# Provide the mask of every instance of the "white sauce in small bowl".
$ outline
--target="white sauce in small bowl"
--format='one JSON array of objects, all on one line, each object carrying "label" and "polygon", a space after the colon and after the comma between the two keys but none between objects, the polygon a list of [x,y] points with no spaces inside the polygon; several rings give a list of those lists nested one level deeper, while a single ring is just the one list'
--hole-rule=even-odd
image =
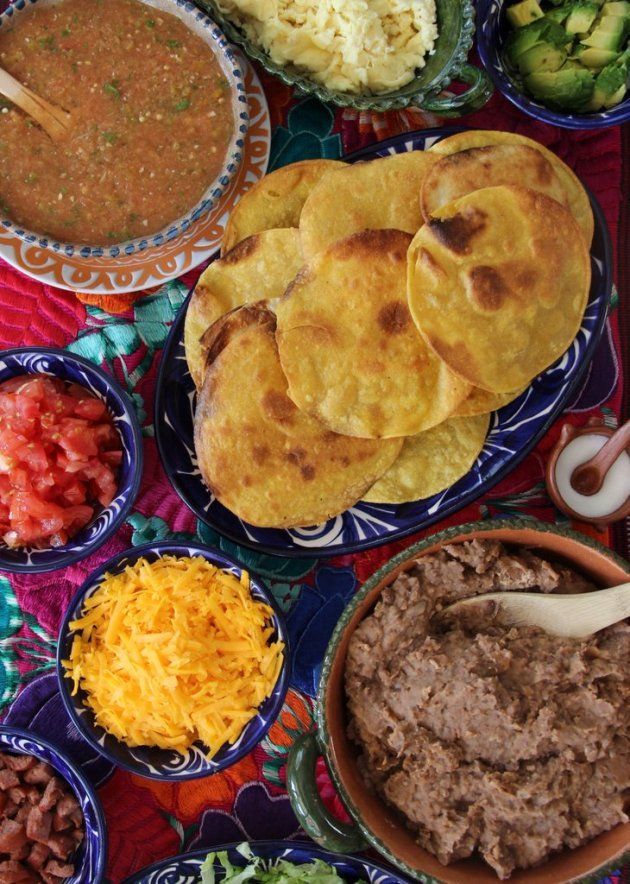
[{"label": "white sauce in small bowl", "polygon": [[597,453],[611,437],[594,433],[578,436],[568,443],[558,457],[554,472],[558,492],[568,507],[587,519],[601,519],[611,514],[624,505],[630,496],[630,458],[625,450],[614,462],[605,477],[601,489],[595,494],[589,496],[578,493],[571,487],[570,478],[575,468],[585,463]]}]

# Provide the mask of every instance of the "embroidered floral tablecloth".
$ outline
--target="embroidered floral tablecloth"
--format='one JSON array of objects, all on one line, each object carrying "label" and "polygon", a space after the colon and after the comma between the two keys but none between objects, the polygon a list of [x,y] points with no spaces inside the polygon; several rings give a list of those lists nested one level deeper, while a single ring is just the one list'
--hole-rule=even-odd
[{"label": "embroidered floral tablecloth", "polygon": [[[141,491],[123,530],[93,556],[67,570],[40,576],[0,576],[0,713],[6,722],[38,732],[64,746],[96,785],[106,813],[109,839],[108,879],[118,884],[126,875],[158,859],[190,849],[243,839],[283,839],[300,834],[283,786],[287,750],[294,736],[310,726],[321,658],[337,618],[359,585],[384,561],[417,537],[357,555],[317,561],[281,559],[238,549],[196,520],[170,487],[158,459],[153,433],[152,405],[156,372],[170,325],[199,271],[134,300],[82,298],[34,282],[0,263],[0,347],[39,345],[65,347],[107,367],[130,391],[144,429],[145,470]],[[54,674],[55,643],[61,616],[73,592],[92,569],[109,556],[130,545],[168,538],[198,539],[232,552],[266,580],[287,616],[294,659],[291,684],[283,712],[259,747],[239,764],[210,778],[177,784],[150,781],[112,767],[83,742],[64,713]],[[628,202],[630,169],[622,164],[622,152],[628,157],[629,135],[616,128],[595,133],[563,131],[533,122],[496,96],[484,110],[462,121],[468,125],[517,131],[541,140],[569,163],[601,201],[614,239],[617,289],[613,294],[609,321],[583,388],[567,413],[516,470],[481,499],[430,530],[474,520],[515,515],[565,523],[546,495],[543,479],[544,462],[565,420],[581,425],[594,413],[614,427],[624,412],[622,341],[628,344]],[[384,115],[331,110],[314,99],[295,100],[284,85],[265,78],[272,128],[271,168],[308,157],[335,157],[396,133],[440,123],[417,112],[396,112]],[[627,555],[627,536],[623,525],[614,532],[599,533],[599,539]],[[343,815],[322,763],[317,775],[324,798]],[[609,880],[628,882],[627,869]],[[577,529],[594,535],[592,528],[577,524]]]}]

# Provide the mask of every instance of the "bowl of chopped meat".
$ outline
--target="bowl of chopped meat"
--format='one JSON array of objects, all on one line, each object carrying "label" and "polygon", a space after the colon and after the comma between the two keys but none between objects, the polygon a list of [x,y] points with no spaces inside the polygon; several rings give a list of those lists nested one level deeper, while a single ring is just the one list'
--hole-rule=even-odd
[{"label": "bowl of chopped meat", "polygon": [[0,880],[5,884],[51,884],[88,882],[98,884],[103,880],[107,853],[104,815],[97,796],[82,772],[68,757],[49,742],[19,729],[0,726]]}]

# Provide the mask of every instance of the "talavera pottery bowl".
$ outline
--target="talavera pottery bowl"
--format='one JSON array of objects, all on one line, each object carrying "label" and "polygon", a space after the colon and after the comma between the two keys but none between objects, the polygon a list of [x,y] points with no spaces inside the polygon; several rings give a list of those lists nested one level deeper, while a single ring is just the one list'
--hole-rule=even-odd
[{"label": "talavera pottery bowl", "polygon": [[[359,623],[371,612],[383,589],[395,580],[399,573],[412,567],[418,557],[436,551],[445,544],[477,539],[491,539],[540,551],[545,557],[562,560],[586,575],[602,588],[628,581],[630,564],[593,540],[570,530],[531,520],[491,520],[449,528],[413,545],[396,556],[369,579],[346,608],[330,640],[323,663],[316,712],[318,732],[304,735],[293,745],[288,767],[288,788],[293,807],[304,829],[319,843],[331,850],[354,852],[370,845],[394,865],[412,878],[430,884],[496,884],[499,880],[493,870],[479,859],[470,859],[445,866],[417,844],[397,813],[366,787],[357,764],[357,749],[348,738],[344,682],[345,661],[350,638]],[[601,835],[579,848],[562,852],[541,866],[512,874],[509,884],[566,884],[578,882],[595,882],[630,859],[630,822]],[[314,765],[320,751],[324,755],[336,786],[353,821],[352,825],[341,823],[328,812],[319,798],[315,784]]]},{"label": "talavera pottery bowl", "polygon": [[[71,600],[60,628],[57,655],[57,673],[61,696],[67,712],[76,727],[89,744],[114,764],[133,773],[153,779],[181,781],[204,777],[225,769],[241,760],[261,741],[281,711],[287,689],[291,667],[288,633],[284,618],[272,594],[252,572],[218,550],[198,544],[180,544],[161,542],[138,546],[115,555],[90,574]],[[234,744],[226,744],[209,760],[202,743],[196,743],[185,753],[148,746],[130,747],[105,731],[95,720],[93,712],[85,701],[85,693],[80,689],[76,695],[71,694],[72,684],[66,673],[61,661],[69,659],[73,638],[68,624],[80,616],[85,600],[95,593],[106,573],[118,574],[141,558],[152,562],[166,555],[183,557],[201,556],[214,565],[239,577],[245,569],[249,573],[251,595],[270,606],[273,611],[272,620],[275,631],[273,638],[281,640],[285,647],[283,664],[271,695],[259,706],[257,715],[248,722]]]},{"label": "talavera pottery bowl", "polygon": [[[250,41],[243,31],[222,14],[214,0],[197,0],[197,5],[205,9],[212,18],[220,24],[224,32],[233,43],[240,45],[248,56],[258,62],[264,69],[301,93],[314,95],[322,101],[341,107],[350,107],[361,110],[384,111],[416,106],[444,117],[460,116],[479,109],[488,101],[493,91],[492,82],[485,71],[466,62],[467,56],[472,46],[475,14],[471,0],[436,0],[438,26],[439,30],[433,54],[426,57],[426,64],[407,85],[395,91],[377,95],[333,91],[314,81],[297,68],[276,64],[262,48]],[[471,87],[459,95],[439,96],[440,92],[457,79]]]},{"label": "talavera pottery bowl", "polygon": [[477,46],[479,55],[495,86],[503,95],[523,112],[534,118],[559,127],[574,129],[598,129],[621,124],[630,120],[630,93],[617,105],[609,109],[590,113],[565,112],[552,110],[525,93],[513,78],[503,59],[503,50],[505,39],[509,31],[505,16],[506,0],[481,0],[477,4]]},{"label": "talavera pottery bowl", "polygon": [[119,470],[117,494],[108,507],[97,510],[91,522],[61,547],[37,549],[26,547],[10,548],[0,539],[0,570],[16,573],[37,573],[53,571],[70,565],[90,555],[118,530],[135,501],[142,477],[143,453],[141,429],[132,400],[111,375],[88,360],[64,350],[51,348],[20,348],[0,352],[0,384],[20,375],[47,375],[80,385],[106,404],[121,441],[122,459]]},{"label": "talavera pottery bowl", "polygon": [[[208,45],[208,50],[214,54],[230,87],[231,103],[234,122],[234,130],[226,151],[224,163],[214,181],[209,184],[198,203],[190,208],[186,215],[172,221],[164,229],[144,237],[139,237],[112,245],[94,246],[62,242],[48,236],[25,229],[8,218],[0,215],[0,224],[28,243],[37,244],[44,249],[62,253],[70,257],[76,254],[84,258],[117,258],[161,248],[166,243],[181,236],[213,209],[226,191],[237,172],[242,160],[245,137],[247,133],[249,119],[247,97],[243,74],[226,38],[214,22],[187,0],[140,0],[147,6],[175,16]],[[51,5],[59,0],[16,0],[0,16],[0,29],[10,27],[37,5]]]},{"label": "talavera pottery bowl", "polygon": [[[394,872],[371,862],[366,858],[342,856],[322,850],[311,844],[292,841],[264,841],[260,842],[250,842],[249,846],[254,854],[265,859],[275,859],[280,858],[296,864],[306,864],[318,859],[334,867],[343,880],[349,884],[358,884],[363,881],[372,884],[404,884],[403,880]],[[122,884],[166,884],[171,881],[180,884],[197,884],[200,879],[200,868],[210,850],[205,849],[162,860],[128,877]],[[237,844],[226,844],[210,848],[213,852],[227,851],[230,862],[237,867],[242,867],[244,862],[242,855],[237,850]],[[216,861],[214,869],[218,884],[224,880],[224,873]]]},{"label": "talavera pottery bowl", "polygon": [[79,801],[85,822],[85,837],[75,856],[75,875],[65,880],[64,884],[99,884],[104,881],[107,852],[107,841],[105,820],[101,805],[94,789],[78,766],[52,744],[40,737],[23,730],[6,726],[0,726],[0,751],[12,754],[30,754],[51,765],[55,770],[69,785]]}]

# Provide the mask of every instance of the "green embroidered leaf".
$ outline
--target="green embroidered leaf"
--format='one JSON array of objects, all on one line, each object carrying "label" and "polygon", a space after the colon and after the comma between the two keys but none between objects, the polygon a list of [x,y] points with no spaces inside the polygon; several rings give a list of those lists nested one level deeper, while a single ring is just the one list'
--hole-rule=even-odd
[{"label": "green embroidered leaf", "polygon": [[14,634],[21,626],[23,622],[21,611],[13,590],[7,578],[0,576],[0,639],[5,639]]},{"label": "green embroidered leaf", "polygon": [[317,559],[292,559],[258,553],[238,545],[226,539],[204,523],[199,520],[197,524],[198,535],[202,542],[217,547],[242,562],[263,577],[274,579],[283,579],[293,581],[305,576],[315,567]]},{"label": "green embroidered leaf", "polygon": [[107,343],[100,333],[89,330],[83,334],[75,341],[69,344],[66,348],[71,352],[84,357],[94,363],[100,365],[105,360],[107,351]]}]

